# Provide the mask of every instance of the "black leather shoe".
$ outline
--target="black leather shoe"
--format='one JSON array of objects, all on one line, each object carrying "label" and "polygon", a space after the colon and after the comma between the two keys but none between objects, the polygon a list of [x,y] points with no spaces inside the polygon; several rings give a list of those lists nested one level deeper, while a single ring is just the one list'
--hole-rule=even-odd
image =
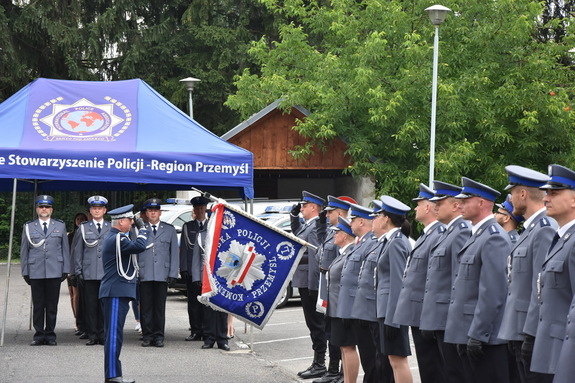
[{"label": "black leather shoe", "polygon": [[56,346],[57,344],[56,340],[51,339],[53,340],[48,340],[46,341],[46,345],[51,346]]},{"label": "black leather shoe", "polygon": [[298,374],[296,375],[301,377],[301,375],[308,372],[313,368],[314,368],[315,364],[316,363],[312,363],[308,368],[304,370],[297,373]]},{"label": "black leather shoe", "polygon": [[185,337],[185,341],[200,341],[202,340],[202,336],[198,334],[192,334],[186,338]]},{"label": "black leather shoe", "polygon": [[143,347],[148,347],[152,346],[152,342],[148,340],[144,340],[141,345]]},{"label": "black leather shoe", "polygon": [[315,362],[311,369],[302,373],[300,376],[302,379],[306,379],[317,378],[322,377],[326,372],[327,371],[325,365],[321,365],[316,363]]},{"label": "black leather shoe", "polygon": [[74,333],[74,335],[79,336],[83,334],[84,332],[80,330],[76,330]]},{"label": "black leather shoe", "polygon": [[33,340],[30,344],[30,346],[40,346],[45,344],[44,341],[40,340]]},{"label": "black leather shoe", "polygon": [[135,380],[131,379],[125,379],[122,377],[115,377],[113,378],[109,378],[105,379],[105,383],[135,383]]},{"label": "black leather shoe", "polygon": [[89,338],[88,334],[84,333],[82,333],[79,338],[80,339],[89,339]]},{"label": "black leather shoe", "polygon": [[312,383],[333,383],[339,376],[339,371],[334,373],[328,370],[323,376],[319,378],[312,381]]},{"label": "black leather shoe", "polygon": [[157,347],[161,348],[164,347],[164,341],[162,340],[158,340],[154,342],[154,346]]},{"label": "black leather shoe", "polygon": [[209,349],[213,348],[214,344],[203,344],[201,347],[201,349]]},{"label": "black leather shoe", "polygon": [[230,351],[230,347],[226,344],[218,344],[218,349],[220,349],[226,351]]},{"label": "black leather shoe", "polygon": [[94,339],[90,339],[86,344],[87,346],[91,346],[96,345],[99,343],[98,340]]}]

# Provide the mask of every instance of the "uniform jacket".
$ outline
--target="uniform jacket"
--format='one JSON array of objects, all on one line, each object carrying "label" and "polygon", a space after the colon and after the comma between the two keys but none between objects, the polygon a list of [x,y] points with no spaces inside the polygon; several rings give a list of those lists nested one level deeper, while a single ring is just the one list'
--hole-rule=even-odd
[{"label": "uniform jacket", "polygon": [[508,232],[508,233],[510,240],[512,248],[516,243],[518,241],[519,235],[516,229],[514,229]]},{"label": "uniform jacket", "polygon": [[564,339],[556,369],[555,376],[553,382],[556,383],[572,383],[575,375],[575,364],[573,361],[573,357],[575,354],[575,300],[571,302],[571,303],[567,320],[566,335]]},{"label": "uniform jacket", "polygon": [[[65,225],[63,221],[51,217],[47,232],[48,233],[44,234],[42,222],[38,219],[25,223],[22,236],[21,249],[21,263],[22,275],[34,279],[62,278],[62,274],[69,273],[70,267],[69,244]],[[29,236],[26,233],[28,230]]]},{"label": "uniform jacket", "polygon": [[[508,293],[499,338],[509,340],[523,341],[525,333],[535,336],[536,331],[539,320],[539,307],[537,299],[537,278],[557,228],[557,224],[553,218],[546,217],[546,212],[542,211],[532,220],[530,226],[524,229],[512,250],[508,260]],[[531,310],[531,318],[527,324],[526,321],[531,299],[534,299]],[[527,333],[524,328],[530,328]]]},{"label": "uniform jacket", "polygon": [[103,249],[104,276],[102,279],[99,294],[99,298],[112,297],[119,297],[136,299],[136,277],[131,280],[126,279],[118,273],[116,236],[120,235],[120,259],[123,268],[130,277],[134,270],[134,265],[131,260],[131,254],[138,254],[145,250],[147,242],[147,230],[141,230],[135,240],[131,241],[128,236],[121,232],[113,226],[104,239]]},{"label": "uniform jacket", "polygon": [[[321,286],[327,286],[326,272],[331,264],[338,255],[339,253],[339,249],[334,242],[334,232],[330,226],[320,224],[318,219],[316,227],[318,234],[318,240],[320,240],[321,244],[318,248],[316,255],[319,261],[320,274],[319,275]],[[319,287],[319,295],[322,300],[327,300],[327,289]]]},{"label": "uniform jacket", "polygon": [[540,300],[539,323],[536,334],[531,366],[532,371],[541,373],[554,374],[564,338],[566,334],[567,317],[575,291],[575,233],[575,226],[571,226],[549,252],[543,263],[540,279]]},{"label": "uniform jacket", "polygon": [[392,234],[378,258],[377,265],[376,292],[377,318],[381,319],[385,318],[384,324],[395,327],[399,327],[399,324],[393,322],[394,317],[401,288],[403,275],[408,257],[411,251],[411,244],[408,238],[399,229]]},{"label": "uniform jacket", "polygon": [[424,293],[424,298],[422,308],[422,314],[420,320],[420,329],[438,331],[445,330],[452,289],[456,274],[459,267],[457,255],[471,234],[471,229],[468,222],[459,216],[440,237],[431,250],[431,255],[428,264],[428,269]]},{"label": "uniform jacket", "polygon": [[166,281],[168,277],[173,278],[178,278],[179,261],[178,240],[175,228],[170,224],[160,221],[157,225],[156,234],[154,234],[150,223],[146,223],[148,234],[147,249],[138,255],[139,272],[139,281],[144,282],[157,281],[162,282]]},{"label": "uniform jacket", "polygon": [[466,344],[469,337],[473,338],[487,344],[502,344],[506,342],[498,338],[507,291],[506,260],[511,248],[509,236],[493,217],[483,223],[467,241],[458,254],[459,268],[454,282],[444,337],[445,342],[456,344]]},{"label": "uniform jacket", "polygon": [[353,252],[354,244],[350,244],[341,255],[340,253],[329,267],[328,276],[328,300],[326,312],[326,315],[330,317],[337,317],[337,308],[340,290],[340,283],[344,264],[347,258]]},{"label": "uniform jacket", "polygon": [[202,282],[203,278],[204,262],[204,256],[206,236],[207,224],[205,224],[203,229],[197,233],[196,240],[193,249],[193,254],[192,258],[190,276],[193,282]]},{"label": "uniform jacket", "polygon": [[370,230],[360,240],[346,259],[343,268],[340,283],[340,287],[336,317],[346,319],[352,318],[352,311],[353,305],[357,291],[359,274],[362,263],[373,247],[377,245],[377,239]]},{"label": "uniform jacket", "polygon": [[[200,231],[200,223],[196,220],[192,220],[184,224],[182,228],[179,251],[179,262],[180,272],[186,272],[190,273],[192,264],[193,250],[197,235]],[[204,224],[204,226],[207,226],[207,219]]]},{"label": "uniform jacket", "polygon": [[[311,290],[318,290],[319,286],[319,261],[316,256],[316,251],[306,246],[306,249],[300,260],[292,279],[292,286],[299,288],[307,288]],[[319,242],[317,238],[316,223],[318,217],[314,217],[304,224],[302,225],[298,217],[290,216],[291,222],[292,233],[302,239],[315,246],[319,246]]]},{"label": "uniform jacket", "polygon": [[418,238],[408,259],[404,274],[402,287],[399,296],[396,310],[393,322],[402,325],[419,327],[423,301],[429,259],[432,247],[435,245],[445,230],[445,226],[437,220]]},{"label": "uniform jacket", "polygon": [[[84,280],[101,280],[104,274],[103,262],[102,258],[103,254],[103,240],[108,232],[111,228],[110,222],[102,220],[100,233],[98,233],[97,226],[92,219],[91,221],[82,222],[76,231],[72,245],[72,252],[74,256],[73,274],[77,275],[82,274]],[[84,232],[82,236],[82,228]]]},{"label": "uniform jacket", "polygon": [[377,321],[376,306],[375,272],[376,272],[378,258],[384,248],[384,244],[383,240],[377,240],[376,244],[372,247],[364,259],[361,265],[358,278],[358,285],[356,294],[351,311],[352,318],[375,322]]}]

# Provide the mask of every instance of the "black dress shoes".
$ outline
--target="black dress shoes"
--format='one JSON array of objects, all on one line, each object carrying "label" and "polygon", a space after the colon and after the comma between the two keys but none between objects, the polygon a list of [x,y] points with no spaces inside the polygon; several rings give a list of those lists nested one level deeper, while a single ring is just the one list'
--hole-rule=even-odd
[{"label": "black dress shoes", "polygon": [[218,344],[218,349],[220,349],[226,351],[230,351],[230,349],[228,345],[226,344]]},{"label": "black dress shoes", "polygon": [[91,346],[96,345],[100,342],[99,341],[95,339],[90,339],[86,344],[87,346]]},{"label": "black dress shoes", "polygon": [[164,343],[163,340],[158,340],[154,342],[154,346],[157,347],[161,348],[164,347]]},{"label": "black dress shoes", "polygon": [[56,346],[57,344],[56,340],[52,339],[51,340],[47,340],[45,344],[49,346]]},{"label": "black dress shoes", "polygon": [[105,379],[105,383],[135,383],[135,380],[131,379],[125,379],[122,377],[115,377],[113,378],[109,378]]},{"label": "black dress shoes", "polygon": [[89,335],[85,333],[82,333],[79,338],[80,339],[89,339]]},{"label": "black dress shoes", "polygon": [[196,333],[195,333],[193,334],[192,334],[186,338],[185,337],[185,341],[200,341],[202,340],[202,336]]},{"label": "black dress shoes", "polygon": [[152,342],[149,340],[144,340],[141,345],[143,347],[148,347],[152,346]]},{"label": "black dress shoes", "polygon": [[84,332],[80,330],[75,330],[74,335],[79,336],[83,334]]},{"label": "black dress shoes", "polygon": [[206,344],[206,343],[202,345],[201,348],[202,349],[209,349],[213,348],[214,344],[213,343],[211,344]]},{"label": "black dress shoes", "polygon": [[45,344],[43,340],[33,340],[30,344],[30,346],[40,346]]}]

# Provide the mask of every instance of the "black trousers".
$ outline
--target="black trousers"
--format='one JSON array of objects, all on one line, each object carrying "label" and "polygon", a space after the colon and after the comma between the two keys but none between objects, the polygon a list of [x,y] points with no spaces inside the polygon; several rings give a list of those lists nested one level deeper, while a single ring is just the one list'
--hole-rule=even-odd
[{"label": "black trousers", "polygon": [[364,371],[363,383],[390,383],[394,382],[393,371],[389,362],[389,358],[381,353],[379,333],[379,326],[378,322],[365,321],[361,320],[354,320],[353,329],[355,332],[358,343],[357,345],[360,357],[362,367]]},{"label": "black trousers", "polygon": [[82,332],[85,332],[85,328],[84,309],[85,304],[84,301],[84,295],[85,295],[84,291],[85,287],[84,288],[84,283],[77,283],[78,301],[78,305],[76,313],[76,325],[78,330]]},{"label": "black trousers", "polygon": [[168,282],[150,281],[150,282],[140,282],[140,318],[143,336],[144,341],[163,341],[165,329],[165,316]]},{"label": "black trousers", "polygon": [[315,352],[325,354],[327,348],[327,344],[324,321],[324,315],[316,311],[316,306],[318,294],[318,290],[310,290],[306,288],[299,288],[304,316],[306,324],[310,332],[310,336],[312,341],[312,347]]},{"label": "black trousers", "polygon": [[33,324],[35,331],[33,339],[41,342],[51,340],[56,340],[55,328],[56,324],[61,282],[61,278],[52,278],[48,279],[30,279],[33,308]]},{"label": "black trousers", "polygon": [[331,342],[331,318],[328,318],[330,317],[324,315],[325,330],[326,338],[328,342],[328,346],[329,354],[330,361],[336,361],[339,363],[341,360],[341,348],[338,346],[333,345]]},{"label": "black trousers", "polygon": [[89,337],[89,339],[96,340],[104,340],[103,318],[103,314],[100,300],[98,299],[101,281],[97,280],[84,280],[84,300],[85,304],[84,309],[84,331]]},{"label": "black trousers", "polygon": [[202,336],[204,332],[203,330],[204,312],[204,305],[199,302],[197,298],[201,293],[201,283],[197,282],[193,283],[191,278],[189,277],[185,280],[187,288],[187,305],[190,328],[191,328],[191,334],[197,334]]},{"label": "black trousers", "polygon": [[128,314],[130,298],[107,297],[101,299],[104,316],[104,328],[105,338],[104,353],[105,361],[104,365],[105,369],[105,378],[112,378],[122,376],[122,366],[119,359],[123,343],[123,330],[127,313]]},{"label": "black trousers", "polygon": [[444,340],[445,331],[435,331],[436,340],[442,360],[445,374],[446,382],[451,383],[463,383],[472,382],[472,378],[466,374],[467,372],[463,365],[463,363],[457,351],[457,347],[455,344],[445,343]]},{"label": "black trousers", "polygon": [[466,350],[467,345],[459,345],[459,352],[464,368],[474,383],[509,383],[508,356],[507,344],[497,345],[486,345],[484,344],[482,348],[483,352],[483,356],[478,360],[473,360],[468,357]]},{"label": "black trousers", "polygon": [[[530,371],[530,360],[527,362],[521,354],[521,347],[523,343],[522,341],[510,341],[508,346],[509,346],[510,357],[515,364],[515,369],[514,373],[517,374],[521,383],[552,383],[554,375],[552,374],[543,374],[535,372]],[[510,370],[510,376],[513,380],[514,376]]]},{"label": "black trousers", "polygon": [[227,323],[228,313],[217,311],[208,306],[202,305],[204,309],[204,320],[203,327],[204,331],[203,335],[204,339],[204,344],[211,345],[215,343],[219,345],[228,345],[227,332]]},{"label": "black trousers", "polygon": [[414,342],[417,359],[421,381],[421,383],[441,383],[446,381],[443,365],[443,361],[439,352],[436,340],[428,340],[422,337],[420,328],[411,326],[412,337]]}]

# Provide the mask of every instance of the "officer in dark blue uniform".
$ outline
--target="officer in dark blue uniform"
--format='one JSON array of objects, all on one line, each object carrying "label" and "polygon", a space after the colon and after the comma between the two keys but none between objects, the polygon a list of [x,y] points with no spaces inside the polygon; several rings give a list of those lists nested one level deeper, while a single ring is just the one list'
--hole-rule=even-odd
[{"label": "officer in dark blue uniform", "polygon": [[132,225],[134,215],[132,211],[133,205],[132,204],[109,211],[112,222],[112,228],[104,240],[103,249],[104,276],[101,281],[99,297],[101,299],[104,316],[104,323],[105,345],[104,350],[105,364],[105,382],[122,383],[132,383],[136,381],[122,378],[122,366],[119,358],[123,341],[123,329],[130,301],[136,299],[136,276],[138,267],[135,253],[140,253],[146,249],[147,239],[147,232],[144,222],[139,218],[136,223],[139,233],[135,241],[131,241],[128,236]]}]

